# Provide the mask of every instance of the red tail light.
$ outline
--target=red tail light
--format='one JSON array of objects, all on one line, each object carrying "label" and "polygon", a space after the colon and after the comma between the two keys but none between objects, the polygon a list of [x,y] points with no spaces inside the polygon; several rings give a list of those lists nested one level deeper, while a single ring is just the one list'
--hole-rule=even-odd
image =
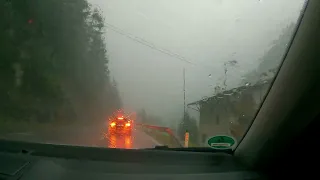
[{"label": "red tail light", "polygon": [[114,122],[113,122],[109,124],[111,125],[109,126],[113,127],[117,124]]}]

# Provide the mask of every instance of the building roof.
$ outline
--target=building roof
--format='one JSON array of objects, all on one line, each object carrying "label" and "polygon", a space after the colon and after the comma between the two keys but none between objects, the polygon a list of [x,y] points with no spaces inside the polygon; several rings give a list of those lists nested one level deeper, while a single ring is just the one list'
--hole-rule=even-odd
[{"label": "building roof", "polygon": [[250,89],[254,89],[262,86],[266,84],[268,84],[272,82],[273,78],[271,79],[269,79],[262,82],[259,82],[253,85],[246,85],[235,88],[221,92],[210,97],[206,98],[204,98],[200,100],[187,104],[187,106],[197,105],[204,102],[214,100],[212,99],[223,98],[224,96],[228,96],[233,94],[234,93],[240,93],[244,91],[245,90]]}]

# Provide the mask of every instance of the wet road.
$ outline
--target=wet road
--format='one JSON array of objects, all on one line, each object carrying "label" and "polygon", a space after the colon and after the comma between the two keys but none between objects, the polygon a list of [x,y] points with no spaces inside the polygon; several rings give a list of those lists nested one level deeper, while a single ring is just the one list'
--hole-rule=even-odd
[{"label": "wet road", "polygon": [[1,135],[1,139],[2,138],[13,140],[33,142],[43,143],[58,144],[63,144],[81,146],[105,147],[110,148],[121,148],[130,149],[147,148],[151,148],[160,144],[149,136],[143,132],[139,131],[138,129],[134,129],[131,135],[115,134],[109,133],[107,129],[102,129],[98,127],[66,127],[55,130],[38,132],[31,132],[13,133]]}]

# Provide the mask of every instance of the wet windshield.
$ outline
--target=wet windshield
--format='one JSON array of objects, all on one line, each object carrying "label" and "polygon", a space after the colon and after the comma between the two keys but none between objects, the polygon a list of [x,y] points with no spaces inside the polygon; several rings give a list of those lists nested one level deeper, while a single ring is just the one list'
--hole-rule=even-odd
[{"label": "wet windshield", "polygon": [[0,27],[0,60],[0,139],[47,143],[132,149],[151,148],[157,145],[166,145],[170,147],[189,147],[232,148],[242,137],[252,121],[269,88],[292,38],[299,16],[305,0],[129,0],[7,0],[0,2]]}]

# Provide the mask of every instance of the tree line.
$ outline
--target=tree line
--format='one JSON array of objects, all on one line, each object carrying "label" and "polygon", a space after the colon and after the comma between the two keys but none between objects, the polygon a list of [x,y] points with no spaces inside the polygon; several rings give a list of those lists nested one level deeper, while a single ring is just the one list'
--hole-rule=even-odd
[{"label": "tree line", "polygon": [[163,119],[150,113],[147,113],[146,110],[142,108],[143,109],[140,109],[137,113],[137,122],[140,123],[151,125],[160,126],[165,126],[165,122],[164,124]]},{"label": "tree line", "polygon": [[296,23],[290,23],[289,25],[284,28],[278,38],[273,41],[272,40],[271,48],[267,51],[264,54],[259,60],[260,62],[257,68],[245,75],[245,77],[241,84],[242,85],[248,82],[252,84],[258,83],[263,81],[273,79],[280,65],[287,50],[287,49],[290,45],[290,40],[294,37],[292,37],[295,29],[296,27]]},{"label": "tree line", "polygon": [[110,72],[108,68],[108,61],[104,36],[104,20],[99,10],[93,7],[85,0],[20,0],[16,1],[6,0],[0,2],[0,23],[0,98],[0,118],[5,120],[50,122],[57,121],[93,121],[102,120],[115,109],[121,108],[121,102],[115,82],[110,79]]}]

